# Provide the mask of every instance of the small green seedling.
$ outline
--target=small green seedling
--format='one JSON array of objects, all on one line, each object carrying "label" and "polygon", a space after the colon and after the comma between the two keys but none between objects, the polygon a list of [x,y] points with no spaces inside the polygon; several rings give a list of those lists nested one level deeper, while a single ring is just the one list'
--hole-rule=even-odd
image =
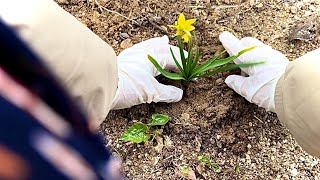
[{"label": "small green seedling", "polygon": [[152,127],[156,126],[160,126],[164,125],[169,122],[169,121],[171,118],[169,116],[161,114],[153,114],[151,119],[148,124],[145,124],[141,122],[138,122],[132,125],[120,138],[120,140],[125,141],[129,141],[135,143],[147,142],[150,138],[152,136],[156,136],[160,133],[159,132],[158,130],[152,130]]},{"label": "small green seedling", "polygon": [[183,167],[181,170],[182,174],[184,175],[188,175],[189,173],[189,167]]},{"label": "small green seedling", "polygon": [[200,161],[202,165],[214,170],[217,173],[221,173],[221,168],[219,168],[217,164],[207,156],[198,156],[198,160]]},{"label": "small green seedling", "polygon": [[236,173],[240,173],[240,166],[241,165],[237,164],[234,169]]}]

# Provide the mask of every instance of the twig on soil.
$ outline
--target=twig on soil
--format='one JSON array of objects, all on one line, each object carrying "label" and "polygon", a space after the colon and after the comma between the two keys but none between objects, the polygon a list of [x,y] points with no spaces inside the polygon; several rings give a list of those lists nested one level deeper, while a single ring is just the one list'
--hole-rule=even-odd
[{"label": "twig on soil", "polygon": [[207,7],[203,6],[199,5],[200,6],[189,6],[189,8],[203,9]]},{"label": "twig on soil", "polygon": [[242,6],[242,4],[238,5],[225,5],[213,6],[210,8],[215,9],[223,9],[230,8],[234,8]]},{"label": "twig on soil", "polygon": [[162,32],[166,34],[169,34],[169,32],[167,31],[168,30],[156,24],[152,18],[148,18],[148,22],[154,27]]},{"label": "twig on soil", "polygon": [[[100,12],[106,11],[112,13],[117,14],[117,15],[122,17],[137,24],[139,23],[133,19],[130,18],[124,15],[123,15],[120,13],[116,11],[111,10],[100,5],[100,4],[97,0],[93,0],[94,4],[95,5],[97,6]],[[86,0],[89,1],[91,0]]]},{"label": "twig on soil", "polygon": [[253,115],[254,117],[255,118],[262,123],[263,123],[263,121],[255,115]]}]

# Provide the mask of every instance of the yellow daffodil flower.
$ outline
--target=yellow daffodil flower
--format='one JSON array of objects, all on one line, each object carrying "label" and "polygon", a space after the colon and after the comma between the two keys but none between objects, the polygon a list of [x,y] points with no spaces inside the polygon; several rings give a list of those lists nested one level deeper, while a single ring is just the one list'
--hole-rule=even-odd
[{"label": "yellow daffodil flower", "polygon": [[192,34],[191,36],[191,31],[195,30],[195,27],[191,24],[194,24],[196,21],[196,19],[192,19],[186,20],[185,16],[184,14],[180,14],[178,20],[179,21],[176,21],[174,25],[170,25],[168,26],[177,29],[177,34],[176,32],[175,36],[181,36],[184,40],[185,42],[189,42],[191,40]]}]

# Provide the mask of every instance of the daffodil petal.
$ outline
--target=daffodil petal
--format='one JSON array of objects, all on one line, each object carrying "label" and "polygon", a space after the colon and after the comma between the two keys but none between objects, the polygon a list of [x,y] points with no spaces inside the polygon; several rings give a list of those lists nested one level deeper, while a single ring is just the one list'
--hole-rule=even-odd
[{"label": "daffodil petal", "polygon": [[185,42],[189,42],[191,37],[187,34],[185,34],[181,37],[183,38]]},{"label": "daffodil petal", "polygon": [[196,29],[195,28],[194,26],[189,26],[185,29],[190,32]]},{"label": "daffodil petal", "polygon": [[197,19],[189,19],[188,21],[187,19],[185,23],[189,25],[191,25],[196,22]]},{"label": "daffodil petal", "polygon": [[181,25],[185,23],[186,19],[185,20],[185,15],[184,14],[180,14],[178,20],[178,25]]},{"label": "daffodil petal", "polygon": [[184,29],[183,28],[183,32],[190,37],[192,36],[190,32]]}]

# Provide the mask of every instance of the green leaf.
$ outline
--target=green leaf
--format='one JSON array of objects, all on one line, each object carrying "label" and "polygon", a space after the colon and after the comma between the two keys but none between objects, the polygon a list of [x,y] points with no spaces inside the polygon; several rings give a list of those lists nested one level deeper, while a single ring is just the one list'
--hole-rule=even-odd
[{"label": "green leaf", "polygon": [[120,140],[125,141],[130,141],[135,143],[139,143],[148,141],[150,139],[150,135],[148,134],[149,128],[148,126],[140,122],[138,122],[133,125],[124,133],[120,139]]},{"label": "green leaf", "polygon": [[185,175],[189,174],[189,167],[183,167],[181,170],[181,172]]},{"label": "green leaf", "polygon": [[192,73],[191,78],[194,78],[200,74],[204,72],[205,72],[205,70],[209,65],[213,63],[225,53],[227,52],[226,50],[220,53],[216,56],[215,56],[211,59],[203,64],[198,66],[195,68],[194,68]]},{"label": "green leaf", "polygon": [[193,68],[194,70],[199,61],[200,56],[199,53],[200,55],[199,51],[199,47],[196,48],[195,61],[194,59],[193,63],[191,67],[192,72],[193,70]]},{"label": "green leaf", "polygon": [[201,67],[195,69],[193,74],[191,75],[194,76],[198,76],[200,74],[205,72],[209,70],[217,67],[222,66],[231,62],[238,58],[243,54],[256,48],[258,47],[256,46],[252,46],[254,47],[250,47],[241,51],[237,54],[233,56],[231,56],[227,58],[216,61],[217,59],[216,57],[218,57],[222,55],[225,51],[224,51],[217,56],[205,63],[205,66]]},{"label": "green leaf", "polygon": [[248,67],[261,64],[266,63],[264,62],[252,62],[254,63],[250,63],[234,64],[228,65],[212,71],[210,71],[206,73],[200,75],[199,77],[206,77],[223,72],[233,70],[235,69]]},{"label": "green leaf", "polygon": [[186,78],[188,78],[191,73],[191,69],[192,71],[191,66],[192,68],[193,54],[192,49],[193,43],[191,38],[188,44],[189,45],[188,50],[188,55],[186,65],[186,69],[183,70],[185,70]]},{"label": "green leaf", "polygon": [[234,168],[236,173],[240,173],[240,165],[238,164],[234,167],[236,168]]},{"label": "green leaf", "polygon": [[210,64],[207,68],[206,68],[202,71],[204,72],[210,69],[215,68],[219,66],[221,66],[229,63],[240,57],[241,55],[256,48],[258,46],[255,46],[248,48],[241,51],[237,54],[233,56],[231,56],[227,58],[217,61],[214,61],[216,62]]},{"label": "green leaf", "polygon": [[221,168],[218,168],[214,171],[217,173],[221,173],[222,172]]},{"label": "green leaf", "polygon": [[164,70],[152,56],[148,55],[148,58],[153,64],[160,73],[166,77],[170,79],[177,80],[185,80],[185,78],[181,75],[183,74],[177,73],[171,73],[167,71]]},{"label": "green leaf", "polygon": [[186,67],[186,60],[183,47],[184,47],[181,39],[181,36],[176,37],[178,38],[178,46],[180,51],[180,55],[183,69],[187,68]]},{"label": "green leaf", "polygon": [[165,125],[171,118],[169,116],[161,114],[154,114],[153,113],[152,118],[148,125],[150,126]]},{"label": "green leaf", "polygon": [[170,46],[170,51],[175,63],[180,71],[180,72],[184,74],[183,68],[182,68],[180,64],[177,60],[175,56],[171,47]]}]

